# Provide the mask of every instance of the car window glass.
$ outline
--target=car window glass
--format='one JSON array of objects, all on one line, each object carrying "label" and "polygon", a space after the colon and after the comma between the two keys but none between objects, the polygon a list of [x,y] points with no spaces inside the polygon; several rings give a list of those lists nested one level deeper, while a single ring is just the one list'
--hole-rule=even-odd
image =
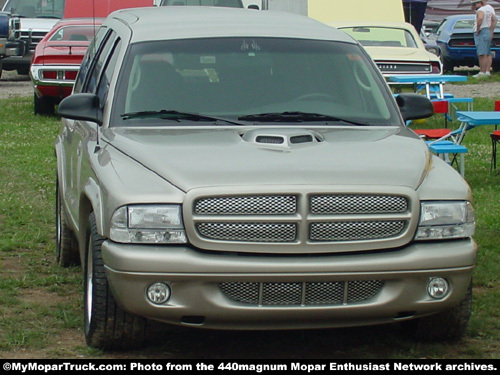
[{"label": "car window glass", "polygon": [[56,32],[51,36],[50,41],[91,41],[94,35],[95,31],[94,26],[91,25],[87,26],[80,25],[76,26],[72,26],[62,27]]},{"label": "car window glass", "polygon": [[108,60],[101,76],[97,90],[97,95],[100,101],[99,101],[103,106],[106,101],[109,92],[109,88],[112,75],[116,67],[117,59],[120,50],[121,44],[121,40],[119,39],[115,41],[111,54],[110,58]]},{"label": "car window glass", "polygon": [[75,84],[74,89],[74,93],[82,92],[90,70],[92,66],[92,62],[97,52],[100,48],[103,42],[110,35],[108,34],[109,30],[105,27],[100,27],[95,36],[91,42],[83,59],[80,68]]},{"label": "car window glass", "polygon": [[435,33],[437,34],[435,35],[439,35],[443,30],[447,22],[447,19],[444,19],[438,27]]},{"label": "car window glass", "polygon": [[105,64],[111,51],[115,44],[114,32],[111,32],[109,36],[104,43],[103,47],[100,50],[96,59],[94,59],[94,65],[91,70],[88,80],[86,90],[84,91],[91,93],[96,93],[97,84]]},{"label": "car window glass", "polygon": [[398,47],[403,47],[418,48],[415,40],[410,32],[406,30],[398,28],[370,27],[352,27],[350,28],[342,28],[342,30],[350,35],[364,46]]},{"label": "car window glass", "polygon": [[474,19],[468,19],[466,20],[459,20],[454,24],[453,29],[472,29],[474,25]]},{"label": "car window glass", "polygon": [[120,116],[125,114],[166,110],[232,117],[260,113],[297,111],[358,119],[383,125],[397,123],[391,97],[383,79],[364,51],[354,44],[315,41],[287,40],[268,38],[221,38],[215,39],[151,42],[132,45],[125,59],[115,97],[115,115],[123,126],[134,122],[121,120]]}]

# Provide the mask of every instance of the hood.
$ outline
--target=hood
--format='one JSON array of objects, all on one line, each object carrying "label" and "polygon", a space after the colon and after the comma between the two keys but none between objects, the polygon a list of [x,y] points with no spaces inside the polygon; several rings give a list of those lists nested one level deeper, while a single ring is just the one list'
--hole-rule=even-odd
[{"label": "hood", "polygon": [[46,18],[21,18],[21,30],[29,30],[38,31],[49,32],[53,27],[60,19]]},{"label": "hood", "polygon": [[165,129],[111,128],[103,131],[103,141],[114,147],[174,185],[186,192],[193,188],[220,186],[255,185],[375,185],[405,186],[415,189],[420,185],[429,163],[429,152],[426,144],[407,129],[395,127],[378,127],[374,128],[335,128],[315,130],[273,128],[244,130],[236,129],[199,129],[189,128]]}]

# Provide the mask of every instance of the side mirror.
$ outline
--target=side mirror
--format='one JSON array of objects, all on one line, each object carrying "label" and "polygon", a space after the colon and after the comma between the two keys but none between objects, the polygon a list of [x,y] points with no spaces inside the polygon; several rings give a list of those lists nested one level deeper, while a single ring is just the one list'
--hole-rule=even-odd
[{"label": "side mirror", "polygon": [[430,117],[434,114],[434,108],[431,102],[428,98],[423,95],[411,93],[403,93],[396,96],[396,101],[400,110],[402,116],[405,122],[409,120],[422,119]]},{"label": "side mirror", "polygon": [[61,117],[76,120],[81,120],[95,122],[100,126],[102,123],[101,109],[99,103],[99,99],[96,94],[80,93],[71,95],[62,100],[58,108],[58,113]]}]

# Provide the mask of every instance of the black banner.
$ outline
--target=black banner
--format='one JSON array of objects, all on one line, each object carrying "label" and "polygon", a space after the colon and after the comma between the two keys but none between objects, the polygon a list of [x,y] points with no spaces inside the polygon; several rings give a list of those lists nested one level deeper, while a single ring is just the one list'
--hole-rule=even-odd
[{"label": "black banner", "polygon": [[117,373],[131,372],[135,374],[144,373],[162,373],[166,372],[187,373],[208,373],[219,374],[254,373],[258,374],[283,373],[310,374],[367,372],[380,373],[421,373],[444,372],[476,373],[481,372],[491,373],[498,372],[499,364],[498,360],[355,360],[234,360],[118,360],[84,359],[56,360],[12,360],[0,359],[4,373],[16,374],[72,372]]}]

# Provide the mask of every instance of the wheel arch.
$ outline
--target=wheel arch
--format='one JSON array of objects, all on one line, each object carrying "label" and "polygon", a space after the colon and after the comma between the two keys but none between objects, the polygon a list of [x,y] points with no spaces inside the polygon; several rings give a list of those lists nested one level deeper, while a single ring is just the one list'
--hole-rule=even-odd
[{"label": "wheel arch", "polygon": [[80,252],[80,256],[82,263],[85,262],[85,255],[87,251],[87,240],[88,220],[91,213],[93,212],[95,217],[97,230],[100,235],[103,235],[103,227],[102,198],[101,189],[95,180],[89,179],[85,185],[79,203],[79,216],[78,220],[80,224],[80,228],[78,238]]}]

